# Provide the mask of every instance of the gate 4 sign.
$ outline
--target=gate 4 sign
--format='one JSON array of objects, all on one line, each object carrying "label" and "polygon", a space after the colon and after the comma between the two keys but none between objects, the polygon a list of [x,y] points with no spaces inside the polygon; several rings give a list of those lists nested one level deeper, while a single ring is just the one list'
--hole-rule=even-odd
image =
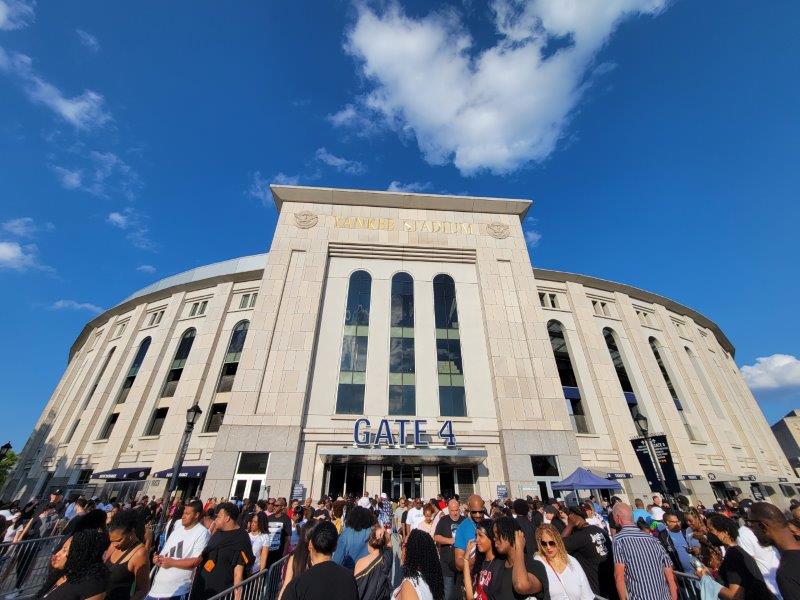
[{"label": "gate 4 sign", "polygon": [[[413,445],[418,446],[424,446],[428,444],[425,438],[427,434],[425,427],[427,421],[423,419],[396,419],[392,420],[382,419],[373,433],[370,420],[366,418],[359,418],[354,422],[353,441],[356,446],[401,446],[407,444],[407,436],[413,434]],[[437,434],[446,446],[454,446],[456,442],[451,420],[447,420],[442,425]]]}]

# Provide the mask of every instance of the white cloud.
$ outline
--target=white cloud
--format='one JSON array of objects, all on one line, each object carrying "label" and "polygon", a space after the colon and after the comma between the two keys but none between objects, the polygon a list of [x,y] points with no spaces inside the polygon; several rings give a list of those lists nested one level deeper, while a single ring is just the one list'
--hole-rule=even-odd
[{"label": "white cloud", "polygon": [[22,0],[0,0],[0,30],[7,31],[19,29],[26,27],[34,20],[34,8],[35,2]]},{"label": "white cloud", "polygon": [[272,182],[279,185],[298,185],[300,181],[300,175],[287,175],[282,172],[278,172],[272,179]]},{"label": "white cloud", "polygon": [[125,214],[116,211],[110,213],[107,217],[107,222],[116,227],[122,229],[126,229],[128,226],[129,216]]},{"label": "white cloud", "polygon": [[433,186],[432,182],[427,181],[425,182],[411,182],[404,184],[396,180],[392,180],[388,186],[387,191],[392,192],[420,193],[421,192],[430,191]]},{"label": "white cloud", "polygon": [[479,50],[466,30],[461,18],[451,11],[431,14],[419,19],[407,16],[396,2],[382,10],[374,10],[363,3],[358,8],[358,17],[347,37],[345,49],[358,60],[360,71],[369,84],[368,93],[328,118],[334,126],[359,125],[365,112],[404,135],[413,134],[426,160],[432,164],[453,163],[464,175],[485,169],[504,174],[531,162],[544,161],[554,150],[590,81],[595,57],[621,20],[637,15],[657,15],[666,5],[668,0],[586,0],[580,3],[562,0],[495,0],[492,5],[498,40],[494,46]]},{"label": "white cloud", "polygon": [[4,72],[18,79],[29,98],[33,102],[47,107],[57,115],[78,129],[85,130],[96,128],[104,125],[112,120],[110,113],[106,110],[104,96],[92,90],[86,90],[80,95],[70,98],[66,97],[63,92],[54,85],[45,80],[34,71],[32,65],[32,60],[29,56],[19,53],[8,53],[0,46],[0,72]]},{"label": "white cloud", "polygon": [[366,168],[364,164],[355,160],[351,160],[331,154],[326,148],[323,147],[316,149],[315,158],[321,162],[336,169],[338,171],[354,175],[362,174],[366,172]]},{"label": "white cloud", "polygon": [[54,302],[48,308],[51,310],[60,310],[87,311],[93,314],[98,314],[103,312],[103,308],[93,304],[67,299],[62,299]]},{"label": "white cloud", "polygon": [[14,236],[22,238],[32,238],[37,233],[41,231],[51,231],[55,229],[54,223],[46,222],[42,224],[37,224],[33,218],[29,217],[24,217],[20,218],[12,219],[2,223],[2,230]]},{"label": "white cloud", "polygon": [[129,207],[121,211],[114,211],[108,214],[106,218],[106,222],[119,229],[126,231],[126,238],[136,247],[142,250],[153,251],[157,250],[157,245],[149,236],[150,231],[144,222],[147,220],[146,216]]},{"label": "white cloud", "polygon": [[80,160],[84,162],[84,168],[68,168],[56,165],[50,165],[63,187],[70,190],[80,190],[101,198],[107,198],[116,192],[128,200],[134,199],[141,183],[135,170],[115,153],[92,150],[87,153],[77,151]]},{"label": "white cloud", "polygon": [[70,190],[81,188],[82,182],[82,170],[70,170],[60,166],[55,165],[51,167],[56,174],[63,188]]},{"label": "white cloud", "polygon": [[100,50],[100,45],[97,37],[86,31],[81,29],[76,29],[76,33],[78,37],[81,44],[92,52],[96,52]]},{"label": "white cloud", "polygon": [[749,387],[753,390],[776,390],[782,388],[791,388],[800,387],[800,360],[793,355],[781,354],[775,354],[765,357],[757,357],[754,365],[745,365],[740,368]]},{"label": "white cloud", "polygon": [[139,265],[136,269],[137,271],[149,274],[152,274],[156,272],[156,268],[154,266],[147,264],[142,264],[144,265]]},{"label": "white cloud", "polygon": [[541,239],[543,235],[539,232],[534,230],[525,230],[524,233],[526,241],[529,246],[533,247],[537,245]]},{"label": "white cloud", "polygon": [[251,174],[251,181],[249,186],[246,191],[246,195],[260,200],[265,206],[268,205],[271,196],[269,188],[269,183],[262,175],[260,171],[256,171]]},{"label": "white cloud", "polygon": [[23,245],[14,241],[0,241],[0,269],[12,270],[22,272],[32,269],[50,271],[51,268],[41,264],[38,260],[38,249],[36,245],[32,244]]}]

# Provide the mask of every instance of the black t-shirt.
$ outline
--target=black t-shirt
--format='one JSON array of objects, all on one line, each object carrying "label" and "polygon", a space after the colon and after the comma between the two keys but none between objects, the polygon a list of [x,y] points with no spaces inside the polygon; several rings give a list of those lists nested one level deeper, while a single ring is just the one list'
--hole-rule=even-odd
[{"label": "black t-shirt", "polygon": [[[455,573],[455,561],[453,545],[439,545],[439,553],[441,566],[444,577],[453,577]],[[448,515],[441,517],[433,534],[454,539],[456,530],[466,517],[460,515],[458,520],[454,520]]]},{"label": "black t-shirt", "polygon": [[230,531],[216,531],[209,540],[201,555],[201,561],[195,576],[192,594],[193,600],[209,598],[225,590],[233,585],[234,568],[240,565],[244,566],[246,578],[248,569],[253,563],[254,559],[250,538],[244,530],[237,528]]},{"label": "black t-shirt", "polygon": [[353,572],[329,560],[312,566],[292,581],[287,587],[282,597],[285,600],[329,600],[334,597],[338,600],[358,600],[358,592]]},{"label": "black t-shirt", "polygon": [[543,588],[538,594],[530,595],[516,593],[513,588],[513,568],[505,566],[505,559],[497,558],[490,562],[483,565],[473,585],[477,587],[480,582],[491,600],[523,600],[527,598],[535,598],[542,600],[549,598],[548,580],[545,567],[541,562],[534,560],[532,556],[525,556],[525,562],[526,570],[538,578]]},{"label": "black t-shirt", "polygon": [[536,551],[536,543],[534,526],[530,519],[525,515],[515,515],[514,518],[525,536],[525,552],[526,556],[532,556]]},{"label": "black t-shirt", "polygon": [[43,600],[83,600],[106,592],[108,585],[108,576],[106,574],[87,576],[83,580],[76,582],[68,582],[50,589],[49,591],[42,596]]},{"label": "black t-shirt", "polygon": [[800,550],[787,550],[781,552],[781,558],[779,567],[776,574],[777,583],[782,596],[786,600],[792,598],[800,598]]},{"label": "black t-shirt", "polygon": [[776,598],[767,587],[754,559],[747,553],[737,546],[727,547],[725,556],[719,570],[720,576],[726,587],[732,584],[740,585],[745,591],[743,600],[773,600]]},{"label": "black t-shirt", "polygon": [[290,519],[284,514],[278,515],[270,515],[267,519],[267,531],[270,541],[269,546],[267,563],[270,565],[281,558],[283,555],[287,538],[291,535],[292,529],[292,524]]},{"label": "black t-shirt", "polygon": [[567,552],[579,562],[587,577],[593,592],[598,595],[607,596],[609,592],[607,588],[609,582],[613,582],[613,561],[611,541],[605,531],[594,525],[588,525],[582,528],[573,529],[572,533],[563,540]]}]

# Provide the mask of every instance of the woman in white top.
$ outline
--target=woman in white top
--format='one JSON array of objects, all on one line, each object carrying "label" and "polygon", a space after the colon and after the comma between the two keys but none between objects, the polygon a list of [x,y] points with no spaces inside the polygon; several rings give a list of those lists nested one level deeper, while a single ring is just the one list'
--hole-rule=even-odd
[{"label": "woman in white top", "polygon": [[253,555],[255,559],[252,566],[252,572],[257,573],[266,567],[269,545],[269,537],[267,533],[268,527],[266,515],[263,511],[253,514],[248,523],[248,533],[251,542]]},{"label": "woman in white top", "polygon": [[536,538],[538,550],[534,558],[543,563],[548,577],[550,600],[594,600],[595,596],[584,572],[577,560],[567,554],[563,541],[557,529],[551,525],[544,524],[538,527],[536,531]]},{"label": "woman in white top", "polygon": [[443,576],[435,544],[429,534],[415,529],[411,531],[401,553],[401,558],[403,565],[403,579],[401,585],[395,589],[392,595],[392,600],[444,600]]}]

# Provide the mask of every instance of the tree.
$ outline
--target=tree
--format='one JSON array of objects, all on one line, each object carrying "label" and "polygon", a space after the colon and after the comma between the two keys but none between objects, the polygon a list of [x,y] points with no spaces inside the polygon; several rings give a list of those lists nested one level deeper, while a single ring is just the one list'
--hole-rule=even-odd
[{"label": "tree", "polygon": [[2,488],[6,481],[9,473],[18,460],[18,455],[10,450],[0,461],[0,488]]}]

